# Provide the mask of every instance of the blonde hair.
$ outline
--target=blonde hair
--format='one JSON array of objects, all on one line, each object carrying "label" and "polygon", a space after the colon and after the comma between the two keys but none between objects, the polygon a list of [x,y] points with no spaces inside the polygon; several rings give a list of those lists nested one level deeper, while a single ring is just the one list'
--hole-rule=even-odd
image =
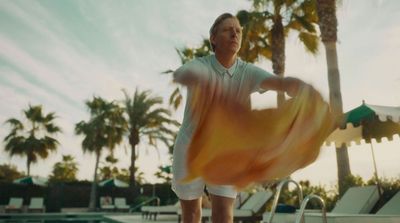
[{"label": "blonde hair", "polygon": [[210,39],[211,50],[214,51],[215,47],[211,40],[211,36],[215,35],[217,33],[218,27],[223,21],[229,18],[231,18],[238,19],[235,16],[230,13],[224,13],[219,16],[218,16],[211,27],[209,31]]}]

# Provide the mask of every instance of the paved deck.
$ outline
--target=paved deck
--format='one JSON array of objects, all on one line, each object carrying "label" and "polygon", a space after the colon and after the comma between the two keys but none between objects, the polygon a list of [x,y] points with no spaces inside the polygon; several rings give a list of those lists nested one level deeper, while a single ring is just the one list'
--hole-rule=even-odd
[{"label": "paved deck", "polygon": [[177,223],[178,221],[178,216],[176,215],[158,215],[156,221],[147,219],[143,219],[141,215],[139,214],[130,214],[128,215],[105,215],[104,217],[116,223],[118,222],[121,223],[158,223],[156,222],[165,223]]}]

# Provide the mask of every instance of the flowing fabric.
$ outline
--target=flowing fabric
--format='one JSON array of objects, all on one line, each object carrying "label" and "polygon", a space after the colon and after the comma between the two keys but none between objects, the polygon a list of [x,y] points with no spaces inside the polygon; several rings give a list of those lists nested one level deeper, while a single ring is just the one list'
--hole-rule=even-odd
[{"label": "flowing fabric", "polygon": [[182,181],[187,182],[199,177],[203,178],[208,183],[220,185],[233,185],[240,189],[252,183],[273,180],[287,176],[295,171],[312,163],[318,156],[322,143],[334,128],[334,118],[327,103],[323,100],[320,94],[311,87],[305,87],[300,90],[297,96],[285,102],[280,108],[257,110],[251,110],[247,107],[226,98],[217,98],[215,92],[207,92],[207,87],[197,88],[194,92],[192,113],[198,117],[201,121],[194,134],[189,148],[187,160],[188,174]]}]

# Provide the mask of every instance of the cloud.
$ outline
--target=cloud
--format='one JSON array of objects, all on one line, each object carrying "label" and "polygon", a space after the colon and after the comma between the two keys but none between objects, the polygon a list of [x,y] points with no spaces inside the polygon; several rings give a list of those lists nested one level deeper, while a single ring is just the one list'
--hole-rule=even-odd
[{"label": "cloud", "polygon": [[[216,1],[212,0],[196,1],[177,0],[173,1],[150,0],[146,1],[49,1],[0,1],[0,90],[1,121],[11,117],[20,117],[21,112],[29,102],[33,104],[43,104],[46,111],[55,111],[59,116],[57,122],[65,131],[57,137],[61,144],[59,153],[52,155],[49,159],[34,166],[32,172],[45,175],[51,170],[53,163],[61,160],[61,154],[73,154],[80,164],[79,178],[92,179],[94,164],[94,155],[83,153],[80,145],[82,138],[74,134],[74,124],[89,117],[83,101],[96,95],[109,99],[123,99],[121,89],[125,88],[132,94],[137,86],[142,90],[151,89],[155,95],[162,95],[166,100],[175,86],[171,85],[171,76],[159,74],[163,71],[180,67],[180,61],[174,47],[197,46],[207,36],[209,27],[216,17],[223,12],[235,13],[240,9],[249,9],[252,1]],[[338,48],[343,100],[345,110],[358,106],[362,99],[373,102],[393,104],[400,101],[399,89],[400,83],[396,72],[398,53],[399,37],[399,5],[394,1],[344,1],[343,6],[338,8],[340,42]],[[322,45],[319,55],[315,57],[305,54],[303,48],[294,37],[290,37],[287,43],[287,75],[298,77],[314,85],[327,99],[328,91],[325,56]],[[139,166],[153,180],[152,175],[159,163],[168,163],[166,148],[160,147],[161,158],[159,162],[153,150],[144,143],[140,145]],[[336,162],[333,152],[322,154],[320,160],[302,175],[303,179],[312,177],[326,181],[336,178],[336,173],[320,174],[318,170],[324,167],[335,169]],[[120,167],[128,168],[130,162],[128,142],[124,142],[116,152]],[[253,101],[260,106],[274,105],[275,95],[271,93],[256,95]],[[25,159],[15,157],[10,160],[21,169],[25,169]],[[271,63],[263,61],[257,65],[271,71]],[[0,151],[0,162],[10,162],[7,155]],[[178,120],[182,120],[183,106],[174,115]],[[0,139],[7,134],[8,128],[4,126],[0,129]],[[386,156],[385,150],[379,151]],[[387,15],[391,15],[391,19],[387,19]]]}]

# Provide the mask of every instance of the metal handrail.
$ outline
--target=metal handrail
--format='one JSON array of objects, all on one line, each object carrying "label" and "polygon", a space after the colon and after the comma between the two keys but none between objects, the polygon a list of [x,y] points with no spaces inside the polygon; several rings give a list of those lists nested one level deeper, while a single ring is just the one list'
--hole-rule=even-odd
[{"label": "metal handrail", "polygon": [[137,209],[145,205],[150,203],[151,202],[155,200],[156,202],[156,206],[159,206],[160,204],[160,198],[159,198],[156,196],[150,198],[149,199],[144,201],[137,205],[132,208],[130,208],[129,212],[132,212]]},{"label": "metal handrail", "polygon": [[304,215],[305,209],[307,204],[310,200],[315,199],[318,201],[321,206],[322,218],[323,223],[327,223],[326,210],[325,204],[324,200],[320,197],[316,195],[312,194],[311,194],[307,196],[306,197],[303,201],[300,209],[299,214],[296,219],[295,223],[299,223],[304,222]]},{"label": "metal handrail", "polygon": [[303,194],[301,185],[299,184],[295,181],[291,179],[288,179],[281,181],[278,186],[275,195],[273,203],[269,217],[268,222],[268,223],[272,223],[273,218],[275,214],[276,208],[278,204],[280,194],[283,187],[287,184],[291,183],[295,184],[296,187],[298,191],[299,205],[300,206],[303,200]]}]

